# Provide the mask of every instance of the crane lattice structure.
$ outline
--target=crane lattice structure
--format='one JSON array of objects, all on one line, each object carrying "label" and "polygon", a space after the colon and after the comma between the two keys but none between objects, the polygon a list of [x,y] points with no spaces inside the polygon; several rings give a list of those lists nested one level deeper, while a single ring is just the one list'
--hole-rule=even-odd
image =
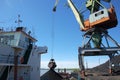
[{"label": "crane lattice structure", "polygon": [[[117,26],[118,22],[116,14],[114,7],[111,3],[111,0],[87,0],[86,3],[86,8],[90,11],[89,18],[85,20],[84,19],[82,14],[76,7],[72,1],[73,0],[67,0],[68,2],[69,7],[70,7],[74,14],[76,19],[80,26],[80,29],[83,33],[84,31],[83,40],[83,44],[78,50],[79,54],[78,56],[80,69],[81,75],[81,77],[84,77],[85,75],[84,58],[86,56],[98,56],[102,55],[107,56],[110,58],[109,65],[109,72],[112,73],[111,67],[113,63],[112,60],[113,59],[115,55],[117,55],[120,50],[120,46],[108,33],[108,29],[109,29],[113,28]],[[102,3],[101,1],[106,1],[104,2],[110,3],[110,8],[106,8]],[[53,11],[56,11],[56,7],[58,3],[58,0],[56,0],[55,7],[54,5]],[[105,41],[103,43],[103,39],[104,37]]]}]

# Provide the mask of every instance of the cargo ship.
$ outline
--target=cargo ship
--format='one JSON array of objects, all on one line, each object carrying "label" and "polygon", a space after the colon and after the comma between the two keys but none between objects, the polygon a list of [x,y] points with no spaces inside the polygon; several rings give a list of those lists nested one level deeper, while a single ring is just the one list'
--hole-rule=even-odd
[{"label": "cargo ship", "polygon": [[41,54],[47,53],[48,48],[45,46],[37,46],[35,43],[38,41],[33,37],[31,35],[29,30],[28,34],[25,29],[25,27],[18,27],[14,30],[9,31],[5,31],[2,29],[0,29],[0,80],[40,80],[40,70]]}]

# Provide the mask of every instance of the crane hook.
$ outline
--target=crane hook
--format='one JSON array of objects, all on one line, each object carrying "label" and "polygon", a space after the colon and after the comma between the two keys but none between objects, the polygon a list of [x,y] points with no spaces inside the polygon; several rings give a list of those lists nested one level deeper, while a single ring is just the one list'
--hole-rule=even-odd
[{"label": "crane hook", "polygon": [[55,4],[53,8],[53,12],[56,12],[56,8],[58,4],[58,1],[60,0],[56,0]]}]

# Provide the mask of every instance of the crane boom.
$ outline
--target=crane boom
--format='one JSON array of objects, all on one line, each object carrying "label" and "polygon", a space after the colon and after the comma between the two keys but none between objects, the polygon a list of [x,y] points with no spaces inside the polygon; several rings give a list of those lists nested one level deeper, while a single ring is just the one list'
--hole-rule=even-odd
[{"label": "crane boom", "polygon": [[84,21],[82,15],[77,9],[71,0],[68,0],[68,3],[74,14],[76,19],[80,26],[81,31],[83,28],[84,30]]}]

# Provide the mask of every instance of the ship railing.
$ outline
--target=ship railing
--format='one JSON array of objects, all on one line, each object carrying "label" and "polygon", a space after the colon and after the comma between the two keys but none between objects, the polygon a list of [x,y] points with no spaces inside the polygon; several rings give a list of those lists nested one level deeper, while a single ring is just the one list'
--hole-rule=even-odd
[{"label": "ship railing", "polygon": [[[14,55],[10,55],[0,54],[0,63],[5,63],[3,64],[8,63],[6,64],[10,63],[8,64],[14,64]],[[18,64],[21,64],[20,59],[21,58],[18,54]]]},{"label": "ship railing", "polygon": [[14,63],[14,56],[12,55],[8,55],[0,54],[0,63]]},{"label": "ship railing", "polygon": [[[30,75],[31,67],[29,66],[22,66],[24,67],[21,66],[16,67],[18,68],[17,80],[30,80]],[[10,72],[12,73],[8,74],[9,78],[8,76],[8,80],[14,80],[14,72]]]},{"label": "ship railing", "polygon": [[[26,80],[30,80],[30,76],[26,75],[28,76],[24,75],[25,76],[19,76],[19,73],[17,79],[18,80],[23,80],[21,79]],[[9,76],[8,80],[14,80],[14,76]]]}]

